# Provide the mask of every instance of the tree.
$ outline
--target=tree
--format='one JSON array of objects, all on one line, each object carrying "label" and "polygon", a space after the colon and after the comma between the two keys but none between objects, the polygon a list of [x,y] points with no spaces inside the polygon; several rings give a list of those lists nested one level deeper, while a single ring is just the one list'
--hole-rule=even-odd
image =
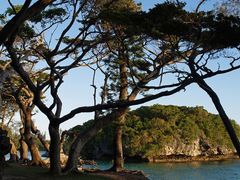
[{"label": "tree", "polygon": [[[133,59],[139,60],[132,54],[140,55],[142,47],[141,46],[142,42],[140,37],[127,38],[123,31],[122,26],[115,26],[108,22],[101,22],[100,27],[98,27],[102,29],[103,33],[107,33],[114,37],[111,40],[106,42],[106,51],[107,57],[103,57],[106,59],[106,67],[105,75],[111,82],[111,84],[107,85],[109,87],[103,88],[102,96],[104,93],[109,102],[116,100],[123,101],[128,100],[129,96],[128,92],[131,84],[134,84],[129,82],[129,69],[128,64],[130,63],[134,64]],[[115,126],[115,137],[113,142],[114,154],[114,162],[113,167],[109,170],[118,171],[123,171],[123,160],[122,137],[122,132],[123,126],[125,122],[125,118],[128,107],[124,107],[117,110],[119,115],[114,122]],[[111,6],[108,7],[108,9],[121,10],[136,11],[140,10],[140,7],[132,1],[119,1]]]},{"label": "tree", "polygon": [[[32,159],[32,160],[31,164],[40,165],[44,165],[44,164],[41,159],[41,156],[34,140],[31,134],[32,120],[32,113],[34,106],[32,103],[32,97],[30,93],[29,95],[27,91],[26,95],[21,95],[21,97],[18,96],[20,95],[15,95],[18,106],[19,105],[23,121],[24,131],[23,136],[24,134],[24,140],[28,146],[29,149],[31,153]],[[19,89],[24,89],[24,87]],[[23,97],[26,96],[26,98]]]},{"label": "tree", "polygon": [[[104,65],[107,65],[107,71],[104,71],[105,77],[110,77],[111,84],[103,87],[103,95],[107,95],[110,96],[109,101],[118,101],[122,102],[126,100],[125,105],[135,100],[136,96],[140,93],[144,91],[141,87],[154,80],[155,80],[161,76],[161,69],[165,66],[174,62],[175,58],[165,56],[165,49],[158,53],[154,53],[149,49],[150,44],[148,41],[153,42],[146,38],[146,42],[144,42],[144,37],[129,37],[123,32],[124,28],[120,26],[112,24],[109,22],[100,22],[101,33],[109,33],[114,37],[107,41],[106,40],[107,56],[102,58],[106,59]],[[117,105],[118,109],[112,110],[110,115],[102,118],[105,122],[101,121],[101,117],[87,130],[80,133],[73,144],[70,154],[66,169],[70,169],[75,167],[74,162],[81,150],[84,144],[89,140],[93,133],[97,132],[95,129],[105,127],[108,123],[107,118],[115,120],[116,126],[116,132],[114,142],[115,155],[114,160],[114,164],[111,170],[118,171],[123,170],[123,156],[121,135],[122,133],[122,127],[125,122],[125,117],[128,107],[120,104]],[[123,10],[126,8],[119,6],[118,9]],[[165,45],[162,41],[161,47]],[[112,9],[116,10],[115,5]],[[169,92],[171,94],[176,90]],[[141,50],[145,48],[145,52]],[[149,52],[143,56],[142,54]],[[128,96],[128,91],[130,92]],[[157,98],[158,96],[153,97]]]},{"label": "tree", "polygon": [[[63,75],[73,68],[79,66],[81,61],[87,56],[88,56],[91,49],[101,42],[101,39],[95,35],[96,33],[90,28],[95,22],[88,21],[84,22],[77,19],[81,13],[86,19],[92,14],[87,14],[87,10],[83,9],[88,7],[90,11],[93,6],[86,1],[80,2],[79,1],[73,2],[67,1],[64,3],[56,3],[53,8],[49,8],[39,16],[32,18],[33,23],[43,22],[42,27],[43,29],[41,33],[56,25],[65,21],[68,23],[60,37],[54,48],[50,48],[50,46],[44,45],[32,48],[29,44],[24,44],[25,49],[29,49],[30,52],[36,51],[32,56],[46,60],[48,67],[42,71],[50,71],[50,75],[47,80],[36,85],[21,65],[21,59],[17,58],[22,56],[16,50],[16,46],[9,41],[5,44],[12,60],[12,66],[20,75],[34,95],[34,102],[39,108],[42,111],[46,114],[50,121],[49,132],[50,130],[51,142],[50,154],[51,162],[51,171],[55,173],[60,173],[59,154],[59,126],[61,122],[60,117],[62,109],[62,103],[57,93],[59,88],[62,83]],[[48,107],[41,101],[40,96],[43,90],[49,86],[50,87],[50,91],[53,98],[53,103]],[[71,27],[75,26],[75,23],[80,24],[81,29],[73,39],[68,38],[67,33]],[[68,60],[70,55],[72,56],[74,61],[64,67],[60,64],[64,61],[70,62]],[[64,7],[66,3],[74,12],[67,12],[62,8],[56,8],[59,7]],[[41,20],[57,17],[54,21],[48,23]],[[69,15],[73,18],[69,21],[67,21],[63,18]],[[28,35],[24,34],[26,38],[32,38]],[[29,27],[27,23],[24,23],[25,27]],[[22,29],[22,33],[27,31]],[[35,33],[29,29],[33,35]],[[97,41],[92,41],[96,37]],[[18,37],[22,37],[20,33]],[[79,41],[80,37],[82,41]],[[78,56],[78,58],[74,58]],[[69,119],[66,115],[67,119]]]},{"label": "tree", "polygon": [[[2,87],[4,82],[7,78],[8,77],[10,76],[9,71],[7,71],[7,69],[10,64],[10,62],[5,63],[1,61],[0,68],[1,77],[0,82],[0,92],[1,94],[0,99],[0,103],[1,113],[2,111],[2,102],[3,104],[2,99]],[[1,54],[2,56],[2,51]]]},{"label": "tree", "polygon": [[[204,81],[198,73],[199,69],[195,66],[199,67],[197,63],[195,62],[193,57],[190,57],[188,60],[188,64],[191,71],[191,74],[195,81],[199,86],[201,88],[208,94],[215,106],[220,116],[232,141],[240,157],[240,146],[239,139],[236,134],[232,125],[222,105],[218,96],[214,90]],[[205,66],[201,67],[200,65],[200,67],[206,69],[210,70]],[[230,63],[234,63],[233,61]],[[235,59],[236,60],[240,58]]]},{"label": "tree", "polygon": [[[97,60],[93,51],[101,46],[105,42],[111,38],[106,34],[99,32],[95,25],[99,18],[99,13],[94,11],[98,1],[60,1],[55,3],[43,12],[39,16],[35,16],[23,25],[33,33],[24,33],[27,29],[18,28],[18,34],[10,34],[5,46],[12,61],[11,65],[20,76],[33,94],[33,102],[48,118],[50,122],[49,129],[51,139],[50,150],[50,172],[60,174],[61,170],[59,161],[60,157],[60,139],[59,128],[60,124],[83,112],[89,112],[100,111],[104,109],[113,109],[111,113],[105,116],[100,116],[96,122],[88,129],[77,136],[70,149],[68,162],[65,168],[65,173],[76,167],[76,160],[84,144],[92,137],[103,127],[108,125],[116,117],[121,115],[113,108],[124,108],[128,106],[139,104],[164,96],[173,94],[183,89],[194,81],[193,77],[180,73],[181,71],[176,68],[176,62],[180,63],[183,58],[176,53],[175,49],[169,48],[179,43],[188,42],[195,42],[199,34],[199,29],[194,26],[187,20],[198,20],[198,13],[190,13],[183,10],[181,6],[177,6],[167,3],[158,6],[162,11],[154,11],[155,9],[148,13],[143,12],[131,15],[129,12],[120,12],[121,17],[114,15],[115,21],[124,17],[124,21],[129,23],[131,33],[127,32],[130,36],[134,33],[139,34],[143,33],[157,40],[155,42],[161,51],[165,58],[154,58],[152,65],[159,67],[158,71],[152,71],[153,74],[149,73],[147,80],[150,80],[156,76],[160,77],[161,86],[150,87],[145,85],[150,82],[143,78],[136,85],[136,91],[132,92],[132,96],[142,88],[147,89],[154,88],[158,90],[156,94],[152,95],[132,101],[118,101],[110,103],[90,106],[77,107],[67,114],[62,116],[62,101],[58,92],[63,82],[64,75],[74,68],[94,64]],[[46,72],[50,75],[44,82],[35,82],[33,78],[24,68],[23,60],[26,58],[19,53],[19,47],[24,47],[24,50],[29,50],[28,61],[32,61],[37,63],[44,59],[46,66],[41,68],[40,72]],[[211,24],[216,17],[210,13],[203,17],[202,23],[208,24],[207,28],[203,26],[200,27],[204,36],[196,41],[204,44],[209,52],[215,43],[221,41],[220,37],[221,33],[217,31],[209,32],[205,30],[212,28]],[[24,41],[20,42],[21,46],[13,43],[17,35],[25,39],[31,39],[36,37],[40,37],[42,33],[46,33],[47,31],[53,33],[51,41],[55,41],[54,45],[43,42],[34,46]],[[223,33],[225,40],[224,45],[219,43],[217,49],[223,47],[229,47],[235,43],[239,43],[239,39]],[[49,105],[44,103],[41,97],[43,93],[48,87],[53,102]],[[169,74],[176,75],[177,83],[162,84],[162,78]],[[43,29],[38,33],[27,27],[31,27],[31,23],[40,25]],[[64,32],[54,36],[55,29],[61,25]],[[69,36],[71,28],[80,27],[76,34]],[[201,75],[204,79],[209,78],[220,73]],[[159,71],[164,64],[167,67],[159,75]],[[231,18],[228,22],[235,22],[236,18]],[[224,19],[220,19],[219,24],[224,24]],[[112,2],[106,3],[106,7],[110,6]],[[52,18],[51,22],[43,20]],[[180,52],[184,55],[189,52]],[[231,27],[230,30],[237,34]],[[135,27],[131,28],[131,22]],[[209,38],[212,32],[214,36]],[[181,20],[179,16],[185,17]],[[224,71],[227,72],[236,68]],[[170,17],[165,15],[170,13]],[[138,22],[139,25],[133,24]],[[68,8],[64,8],[66,4]],[[158,23],[155,29],[156,22]],[[160,12],[157,17],[155,16]]]},{"label": "tree", "polygon": [[[20,129],[20,136],[21,134],[20,145],[21,158],[24,162],[24,160],[28,159],[28,147],[31,153],[32,159],[32,164],[43,165],[43,161],[41,160],[41,156],[31,134],[31,132],[38,135],[38,137],[43,144],[46,145],[46,149],[48,150],[47,145],[40,132],[36,128],[33,123],[32,118],[32,113],[34,106],[32,102],[33,96],[31,92],[24,83],[19,76],[14,73],[12,68],[11,70],[9,67],[11,76],[6,80],[4,85],[5,91],[5,96],[8,97],[8,96],[14,99],[14,103],[18,105],[20,109],[20,114],[22,122],[23,128]],[[20,29],[21,32],[18,34],[16,39],[15,44],[19,49],[17,52],[26,58],[21,62],[24,64],[23,66],[36,82],[36,78],[40,82],[42,74],[38,74],[39,72],[35,74],[33,72],[34,62],[25,61],[29,55],[29,51],[19,48],[21,43],[25,43],[31,46],[36,43],[40,39],[31,39],[31,43],[26,36],[27,34],[31,36],[34,33],[30,27],[25,23]],[[11,3],[11,8],[8,8],[5,13],[1,18],[3,22],[7,23],[8,16],[13,16],[20,11],[24,7],[20,6],[13,6]],[[28,146],[27,149],[25,142]],[[10,62],[12,60],[7,60]],[[8,58],[10,57],[5,57]],[[11,146],[14,147],[16,146]]]},{"label": "tree", "polygon": [[16,105],[12,96],[9,96],[5,94],[6,89],[4,88],[5,84],[5,81],[10,78],[11,78],[13,72],[9,66],[10,64],[9,60],[8,62],[1,61],[1,72],[0,91],[0,112],[1,124],[1,128],[6,130],[9,132],[10,136],[11,149],[10,154],[10,161],[17,161],[18,159],[17,148],[17,144],[16,137],[13,126],[14,126],[15,123],[13,119],[15,114],[18,110],[18,108]]},{"label": "tree", "polygon": [[[116,12],[109,16],[108,12],[101,14],[105,17],[110,20],[115,17],[114,21],[119,23],[119,21],[122,26],[124,21],[129,23],[127,25],[130,30],[126,31],[133,35],[136,31],[131,28],[131,23],[134,23],[133,27],[135,30],[137,25],[139,30],[157,39],[164,39],[166,43],[165,47],[169,53],[173,53],[176,59],[180,61],[184,60],[185,54],[191,52],[184,51],[186,52],[179,52],[177,48],[184,47],[179,44],[187,40],[196,43],[194,39],[198,36],[189,37],[190,33],[188,31],[193,30],[200,32],[199,27],[191,28],[189,26],[182,23],[177,20],[171,18],[177,16],[182,16],[186,15],[186,20],[189,21],[187,18],[191,18],[192,14],[188,13],[182,9],[184,5],[179,3],[176,6],[172,3],[166,3],[164,4],[158,5],[154,8],[150,10],[150,12],[145,14],[143,13],[135,13],[135,15],[128,17],[129,13],[130,12],[120,11],[118,15]],[[238,140],[235,134],[234,135],[234,130],[231,126],[228,119],[228,123],[225,122],[227,128],[232,140],[235,145],[236,149],[239,149]],[[216,38],[220,36],[219,32],[216,32],[216,37],[211,37],[211,45],[215,47],[216,49],[223,48],[220,44]],[[168,16],[169,18],[167,22],[163,14],[167,11],[173,13]],[[202,2],[197,6],[196,13],[202,3]],[[221,22],[223,26],[225,20],[222,18]],[[180,40],[181,36],[184,36],[184,40]],[[175,39],[179,39],[173,35],[180,36],[179,40]],[[166,33],[170,37],[164,37]],[[177,53],[181,54],[179,59]],[[183,30],[187,30],[185,35]],[[205,41],[205,36],[201,41]],[[208,49],[207,51],[211,51],[214,49]],[[197,14],[196,18],[201,15]],[[189,49],[193,47],[189,45]],[[212,18],[211,22],[215,21]],[[233,35],[231,39],[232,41],[234,36]],[[226,37],[225,40],[229,41]],[[124,18],[128,18],[128,21]],[[124,13],[126,13],[125,16],[123,15]],[[145,21],[142,19],[146,18]],[[204,42],[199,42],[199,44],[202,43]],[[177,26],[173,28],[172,26]],[[232,33],[228,33],[228,35]],[[185,72],[186,74],[189,72]],[[231,69],[234,70],[235,68]],[[199,46],[196,47],[199,48]]]},{"label": "tree", "polygon": [[3,93],[1,94],[2,98],[2,111],[0,112],[1,124],[1,128],[8,131],[9,136],[11,145],[10,158],[9,160],[12,161],[17,161],[18,159],[17,149],[18,141],[18,137],[15,131],[14,125],[18,124],[14,121],[14,117],[16,113],[18,110],[18,108],[12,97],[5,96],[5,94]]},{"label": "tree", "polygon": [[[3,28],[1,28],[0,33],[0,45],[4,44],[17,34],[19,30],[19,28],[25,21],[38,14],[45,9],[48,5],[52,4],[55,0],[39,0],[34,3],[31,6],[32,0],[25,0],[23,6],[22,4],[22,8],[17,12],[16,11],[15,14],[11,20],[5,24]],[[15,12],[14,8],[14,7],[10,2],[10,5]],[[61,2],[64,3],[64,2],[65,1]]]},{"label": "tree", "polygon": [[[1,94],[4,95],[5,99],[7,98],[11,100],[12,105],[17,106],[19,108],[15,108],[20,111],[20,115],[23,128],[22,126],[20,129],[20,133],[21,137],[20,141],[21,153],[21,157],[20,159],[24,161],[24,160],[28,159],[28,149],[29,147],[30,153],[31,151],[32,160],[31,164],[39,165],[43,165],[44,164],[42,160],[41,161],[41,156],[39,152],[33,137],[32,136],[32,131],[35,135],[36,134],[38,130],[34,126],[32,119],[32,117],[34,106],[32,102],[32,98],[33,98],[32,94],[21,79],[16,74],[12,73],[11,78],[8,78],[4,83],[4,93]],[[42,138],[41,133],[38,132],[38,138],[42,141],[44,145],[46,144],[45,140]],[[28,148],[25,146],[25,142],[28,146]],[[16,147],[12,144],[12,148]],[[37,75],[35,75],[35,78],[37,78]],[[15,149],[16,154],[17,156],[17,152]],[[25,64],[25,68],[27,67]],[[33,75],[33,71],[31,74]],[[16,110],[15,111],[12,112],[16,112]]]},{"label": "tree", "polygon": [[[203,12],[197,13],[195,17],[192,17],[183,10],[182,11],[182,6],[166,3],[162,5],[158,5],[147,14],[139,15],[142,18],[146,18],[142,25],[140,25],[140,32],[146,33],[152,37],[158,39],[164,38],[162,31],[166,32],[169,36],[175,38],[175,41],[169,42],[172,46],[172,53],[179,57],[184,63],[188,65],[190,72],[183,70],[175,70],[180,73],[178,76],[181,81],[186,78],[193,78],[196,83],[204,90],[206,91],[211,98],[223,121],[233,143],[239,155],[240,155],[240,144],[232,125],[223,108],[217,95],[214,91],[203,79],[204,76],[214,76],[218,74],[222,74],[234,70],[239,69],[239,38],[234,39],[239,35],[239,17],[225,16],[221,14],[214,15],[210,13],[205,13]],[[236,53],[235,56],[229,55],[224,57],[231,60],[227,69],[222,70],[220,66],[216,69],[208,67],[209,62],[213,60],[215,55],[227,48],[234,49]],[[174,19],[177,32],[173,31],[168,31],[168,28],[172,28],[172,24],[162,24],[160,13],[165,13],[162,11],[167,9],[173,9],[176,11],[172,15],[177,17],[181,16],[181,20]],[[194,22],[191,27],[181,22],[185,18],[191,21],[189,22]],[[190,30],[199,35],[195,36],[189,35],[189,30]],[[181,30],[183,29],[187,30],[183,33]],[[133,16],[133,19],[139,18]],[[131,24],[136,22],[130,21]],[[146,26],[147,23],[150,26]]]}]

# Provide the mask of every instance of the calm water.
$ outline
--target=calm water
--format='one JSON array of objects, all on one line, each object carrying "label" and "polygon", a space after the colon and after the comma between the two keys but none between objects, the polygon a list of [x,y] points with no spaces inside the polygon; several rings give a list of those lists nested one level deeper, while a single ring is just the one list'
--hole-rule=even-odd
[{"label": "calm water", "polygon": [[[124,166],[128,169],[136,170],[141,170],[152,180],[207,180],[205,179],[212,180],[240,180],[240,160],[230,160],[226,161],[203,162],[181,163],[129,163]],[[108,169],[111,165],[111,163],[103,162],[98,162],[98,167],[102,169]]]},{"label": "calm water", "polygon": [[[224,161],[220,161],[202,162],[180,163],[129,163],[125,164],[125,168],[133,170],[142,170],[147,175],[149,179],[154,180],[240,180],[240,160],[228,160]],[[111,162],[103,161],[97,161],[97,168],[103,169],[107,169],[111,167]],[[41,152],[42,155],[45,152]]]}]

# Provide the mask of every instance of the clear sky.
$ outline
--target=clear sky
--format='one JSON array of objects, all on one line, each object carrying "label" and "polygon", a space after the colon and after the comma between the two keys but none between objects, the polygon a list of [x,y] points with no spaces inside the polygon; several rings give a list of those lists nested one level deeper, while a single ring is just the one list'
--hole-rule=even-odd
[{"label": "clear sky", "polygon": [[[64,105],[64,113],[68,112],[72,109],[77,107],[80,105],[92,105],[92,94],[93,88],[88,84],[84,84],[84,82],[88,82],[91,80],[91,76],[86,76],[86,72],[89,71],[87,68],[80,71],[74,71],[68,74],[65,80],[64,86],[62,88],[60,92],[63,97]],[[240,76],[240,70],[210,79],[208,82],[210,86],[216,91],[229,117],[236,120],[240,124],[240,82],[239,84]],[[170,104],[184,106],[204,106],[208,111],[213,113],[217,113],[214,106],[211,101],[211,100],[197,85],[192,85],[188,87],[187,86],[186,91],[182,91],[172,96],[159,99],[153,101],[142,105],[149,105],[157,103],[166,105]],[[87,120],[92,118],[92,113],[82,114],[75,117],[71,120],[61,125],[61,129],[68,129],[78,124],[81,124]],[[48,121],[46,117],[39,112],[34,118],[37,126],[43,132],[47,132],[48,125]],[[144,10],[146,10],[152,7],[157,3],[161,3],[163,1],[151,0],[137,0],[137,2],[141,2]],[[188,5],[187,8],[190,10],[194,10],[197,2],[200,2],[197,0],[190,0],[186,1]],[[203,6],[204,9],[212,9],[213,5],[218,1],[214,0],[207,0],[208,3]],[[3,0],[0,0],[0,2],[4,1],[1,6],[0,11],[5,7],[7,1]],[[140,106],[136,106],[131,108],[134,109]],[[20,2],[16,0],[12,2]]]}]

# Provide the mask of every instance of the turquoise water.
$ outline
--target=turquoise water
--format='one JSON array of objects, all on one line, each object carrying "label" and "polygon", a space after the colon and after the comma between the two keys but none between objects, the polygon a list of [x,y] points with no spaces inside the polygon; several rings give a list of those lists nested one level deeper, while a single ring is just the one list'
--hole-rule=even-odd
[{"label": "turquoise water", "polygon": [[[240,180],[240,160],[229,160],[225,161],[221,161],[203,162],[179,163],[129,163],[124,166],[128,169],[135,170],[142,170],[146,174],[149,179],[154,180]],[[101,169],[107,169],[112,166],[110,162],[98,162],[98,167]]]},{"label": "turquoise water", "polygon": [[[5,157],[6,160],[9,160],[10,156],[10,154],[7,154]],[[47,152],[44,151],[40,151],[41,156]],[[31,161],[31,155],[29,151],[28,153],[28,157]],[[18,156],[20,156],[20,152],[18,150]],[[45,159],[47,157],[42,157],[42,159]]]},{"label": "turquoise water", "polygon": [[[227,160],[225,161],[221,161],[199,162],[177,163],[126,163],[125,168],[132,170],[142,170],[146,174],[149,179],[154,180],[240,180],[240,160]],[[103,170],[111,168],[111,161],[98,161],[96,167]],[[41,152],[42,155],[45,152]],[[8,158],[10,156],[7,156],[7,160]]]}]

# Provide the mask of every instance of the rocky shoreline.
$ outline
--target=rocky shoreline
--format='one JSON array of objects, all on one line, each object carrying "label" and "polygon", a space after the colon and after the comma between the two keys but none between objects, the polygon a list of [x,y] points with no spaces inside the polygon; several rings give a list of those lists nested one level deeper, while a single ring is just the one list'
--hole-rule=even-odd
[{"label": "rocky shoreline", "polygon": [[[239,156],[235,153],[231,153],[229,154],[221,154],[203,155],[194,156],[180,155],[163,155],[158,157],[152,158],[143,158],[139,156],[129,157],[125,157],[124,162],[127,163],[159,163],[176,162],[185,162],[204,161],[215,161],[234,160],[240,160]],[[100,160],[104,161],[106,160],[108,161],[112,159],[112,156],[105,156],[96,160]]]},{"label": "rocky shoreline", "polygon": [[[146,157],[146,153],[137,153],[133,156],[128,156],[128,154],[125,154],[125,162],[134,162],[138,163],[145,162],[178,162],[201,161],[217,161],[233,159],[237,159],[240,157],[236,153],[233,148],[225,146],[217,146],[212,144],[205,139],[201,138],[198,138],[190,143],[184,143],[179,141],[175,139],[170,143],[164,146],[163,148],[159,149],[159,152],[155,155],[150,154],[150,155]],[[109,150],[106,145],[102,145],[100,148],[96,147],[92,154],[93,154],[94,159],[99,160],[110,159],[113,157],[113,153],[110,148]]]},{"label": "rocky shoreline", "polygon": [[207,156],[203,155],[195,156],[177,155],[173,155],[163,156],[157,158],[153,158],[145,159],[144,162],[158,163],[167,162],[184,162],[201,161],[219,161],[228,160],[239,159],[239,156],[236,154],[226,154],[224,155],[213,155]]}]

